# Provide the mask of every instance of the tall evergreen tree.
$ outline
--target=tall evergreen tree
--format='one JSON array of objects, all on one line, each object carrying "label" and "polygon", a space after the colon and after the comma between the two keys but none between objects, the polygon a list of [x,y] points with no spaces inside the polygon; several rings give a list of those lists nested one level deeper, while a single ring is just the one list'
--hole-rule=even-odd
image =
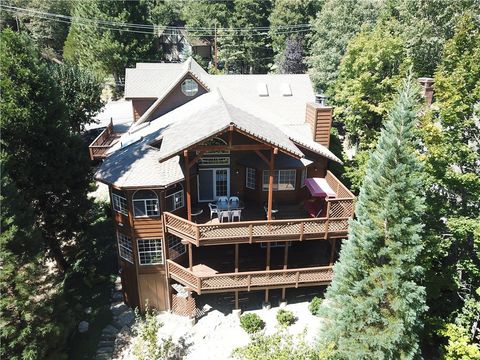
[{"label": "tall evergreen tree", "polygon": [[380,0],[327,0],[324,4],[313,23],[314,30],[311,41],[311,53],[308,61],[312,78],[316,86],[320,88],[324,91],[328,90],[337,77],[337,70],[343,55],[351,38],[361,30],[362,25],[371,25],[375,23],[383,6],[384,1]]},{"label": "tall evergreen tree", "polygon": [[285,49],[279,60],[279,67],[278,71],[283,74],[302,74],[306,72],[306,67],[304,61],[304,52],[303,41],[301,37],[293,36],[287,39]]},{"label": "tall evergreen tree", "polygon": [[362,185],[356,209],[356,219],[351,222],[349,237],[342,248],[339,261],[335,265],[333,282],[327,293],[322,315],[325,319],[320,341],[322,345],[334,349],[335,358],[344,359],[413,359],[419,352],[419,334],[422,327],[422,315],[426,309],[424,288],[420,284],[424,268],[418,261],[422,246],[421,232],[422,228],[421,219],[423,214],[422,177],[420,162],[415,153],[414,133],[416,124],[417,96],[418,90],[409,78],[405,83],[390,113],[380,136],[377,147],[370,158],[365,179]]},{"label": "tall evergreen tree", "polygon": [[2,69],[0,110],[2,115],[1,130],[1,145],[5,152],[4,166],[16,186],[33,207],[37,226],[41,230],[43,242],[49,250],[49,254],[56,262],[60,270],[67,268],[64,243],[71,240],[84,226],[84,221],[90,205],[87,195],[89,188],[91,170],[86,150],[80,137],[71,133],[69,120],[65,115],[65,106],[60,89],[39,51],[25,34],[19,34],[7,29],[1,32],[2,51],[0,55],[0,65]]}]

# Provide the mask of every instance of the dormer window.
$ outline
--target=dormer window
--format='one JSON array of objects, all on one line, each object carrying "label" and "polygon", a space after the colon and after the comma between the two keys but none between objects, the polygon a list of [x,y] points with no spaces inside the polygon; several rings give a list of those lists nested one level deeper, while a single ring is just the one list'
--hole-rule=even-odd
[{"label": "dormer window", "polygon": [[186,79],[181,85],[181,89],[183,93],[187,96],[194,96],[198,91],[198,84],[192,79]]}]

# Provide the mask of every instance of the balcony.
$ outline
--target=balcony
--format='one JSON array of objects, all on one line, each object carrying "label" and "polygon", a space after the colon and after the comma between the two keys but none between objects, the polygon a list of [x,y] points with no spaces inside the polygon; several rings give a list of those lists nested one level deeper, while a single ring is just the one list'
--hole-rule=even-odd
[{"label": "balcony", "polygon": [[99,134],[89,146],[89,152],[91,160],[96,160],[105,158],[108,150],[117,142],[121,135],[121,133],[114,132],[112,120],[109,125]]},{"label": "balcony", "polygon": [[354,196],[341,182],[328,171],[325,179],[336,192],[338,197],[326,200],[325,216],[314,218],[307,218],[306,212],[297,212],[297,217],[288,219],[270,220],[259,220],[221,223],[209,221],[202,224],[196,223],[167,212],[164,213],[164,220],[166,231],[180,237],[195,246],[232,244],[239,243],[253,243],[271,241],[296,241],[337,238],[345,238],[348,234],[349,219],[353,217],[354,211]]},{"label": "balcony", "polygon": [[331,282],[333,275],[332,266],[311,267],[305,268],[277,270],[254,271],[212,274],[207,274],[203,271],[190,270],[171,260],[167,260],[169,277],[187,287],[198,294],[211,292],[234,291],[245,291],[258,290],[273,287],[292,287],[322,285],[326,285]]}]

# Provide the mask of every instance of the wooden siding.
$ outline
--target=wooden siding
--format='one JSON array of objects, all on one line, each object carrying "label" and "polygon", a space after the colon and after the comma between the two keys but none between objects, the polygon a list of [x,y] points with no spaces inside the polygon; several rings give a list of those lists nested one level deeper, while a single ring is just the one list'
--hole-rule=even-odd
[{"label": "wooden siding", "polygon": [[155,101],[155,99],[132,99],[133,117],[134,122],[136,122],[148,109]]},{"label": "wooden siding", "polygon": [[149,308],[154,308],[161,311],[169,309],[168,299],[169,299],[167,278],[165,272],[161,273],[147,274],[139,274],[139,286],[141,302],[141,309],[145,311],[145,305],[148,301]]},{"label": "wooden siding", "polygon": [[315,103],[308,103],[306,109],[306,115],[305,122],[311,125],[313,133],[313,140],[329,148],[330,140],[330,132],[332,120],[333,108],[325,106]]}]

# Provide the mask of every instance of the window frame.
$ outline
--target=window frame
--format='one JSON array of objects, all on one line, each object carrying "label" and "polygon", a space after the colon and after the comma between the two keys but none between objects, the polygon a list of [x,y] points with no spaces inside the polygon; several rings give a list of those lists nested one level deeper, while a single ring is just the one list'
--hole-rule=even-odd
[{"label": "window frame", "polygon": [[[186,253],[186,245],[181,243],[181,238],[172,234],[168,234],[166,237],[166,244],[168,245],[168,249],[169,259],[174,260],[183,255]],[[172,254],[172,249],[174,250],[177,255],[177,256],[173,257]],[[179,241],[176,243],[171,245],[172,240],[173,241]],[[180,248],[184,250],[179,250],[176,248]]]},{"label": "window frame", "polygon": [[[167,190],[165,194],[165,211],[175,211],[185,206],[185,198],[183,185],[181,183],[177,183],[181,188],[181,189],[173,193],[167,195],[168,189]],[[177,202],[175,200],[175,196],[179,194],[180,193],[181,195],[181,206],[176,206]],[[174,207],[175,208],[171,209],[168,207],[169,203],[168,198],[173,197],[173,203]]]},{"label": "window frame", "polygon": [[307,172],[307,168],[303,168],[302,170],[301,177],[301,181],[300,188],[302,188],[306,186],[305,184],[305,180],[306,180],[308,176]]},{"label": "window frame", "polygon": [[[245,176],[245,187],[248,189],[255,190],[256,188],[256,169],[251,167],[246,167]],[[252,183],[249,181],[252,181],[253,179],[253,186]]]},{"label": "window frame", "polygon": [[[297,170],[295,169],[280,169],[276,170],[273,170],[274,174],[273,185],[273,191],[292,191],[296,190],[296,182]],[[293,188],[288,189],[286,188],[279,188],[281,176],[281,173],[288,173],[286,172],[292,173],[293,171]],[[264,175],[267,174],[267,179],[268,177],[269,170],[263,170],[262,177],[262,191],[268,191],[268,183],[269,182],[265,183],[266,176]]]},{"label": "window frame", "polygon": [[[139,266],[162,265],[165,263],[165,257],[164,255],[162,238],[138,238],[136,242],[137,242],[137,244],[138,262]],[[145,253],[157,253],[157,251],[160,255],[160,260],[159,262],[147,263],[142,263],[142,257],[141,255]],[[154,241],[158,243],[159,244],[158,248],[160,248],[157,250],[145,250],[141,251],[140,248],[140,244],[141,242],[145,242],[148,241]]]},{"label": "window frame", "polygon": [[[188,78],[184,80],[181,85],[181,90],[184,95],[189,97],[193,97],[194,96],[198,93],[199,89],[199,84],[194,79]],[[189,87],[191,86],[186,84],[194,84],[196,85],[196,89]],[[185,90],[184,88],[185,86]]]},{"label": "window frame", "polygon": [[[138,190],[133,194],[132,199],[133,213],[135,218],[147,218],[156,217],[160,216],[160,211],[158,195],[152,190],[146,189],[141,189],[143,190]],[[146,198],[141,198],[135,199],[135,194],[140,191],[149,191],[153,195],[156,197]],[[156,203],[156,214],[151,215],[147,212],[149,212],[147,202],[149,202],[150,201],[155,201]],[[137,202],[138,203],[143,202],[143,207],[144,215],[137,215],[136,212],[136,208],[135,203]]]},{"label": "window frame", "polygon": [[[128,205],[126,197],[124,197],[120,195],[113,192],[112,193],[112,204],[114,211],[115,211],[121,214],[128,216]],[[124,203],[124,209],[118,208],[117,207],[117,200],[121,205],[123,200]]]},{"label": "window frame", "polygon": [[[119,257],[132,264],[133,264],[134,255],[133,250],[132,239],[126,235],[118,231],[117,232],[117,245]],[[126,252],[126,253],[130,255],[130,259],[126,256],[124,256],[122,250]],[[128,243],[130,247],[127,245],[121,243],[121,240],[126,242]]]}]

